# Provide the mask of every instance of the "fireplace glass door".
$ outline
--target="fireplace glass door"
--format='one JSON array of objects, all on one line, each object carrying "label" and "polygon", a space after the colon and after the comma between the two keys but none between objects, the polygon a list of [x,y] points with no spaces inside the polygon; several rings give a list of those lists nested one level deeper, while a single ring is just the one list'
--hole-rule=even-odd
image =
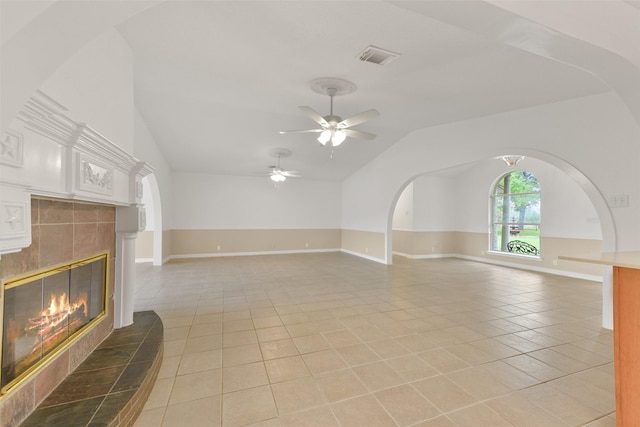
[{"label": "fireplace glass door", "polygon": [[106,290],[107,252],[97,256],[68,264],[12,281],[3,284],[2,368],[1,383],[3,393],[35,370],[93,323],[106,313],[105,298]]}]

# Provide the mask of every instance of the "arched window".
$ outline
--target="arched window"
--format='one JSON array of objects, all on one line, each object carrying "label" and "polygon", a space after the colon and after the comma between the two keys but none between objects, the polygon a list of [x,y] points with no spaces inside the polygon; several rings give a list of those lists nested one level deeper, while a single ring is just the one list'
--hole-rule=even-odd
[{"label": "arched window", "polygon": [[490,250],[523,255],[540,256],[540,185],[534,175],[525,171],[513,171],[501,177],[496,184],[491,194],[491,237]]}]

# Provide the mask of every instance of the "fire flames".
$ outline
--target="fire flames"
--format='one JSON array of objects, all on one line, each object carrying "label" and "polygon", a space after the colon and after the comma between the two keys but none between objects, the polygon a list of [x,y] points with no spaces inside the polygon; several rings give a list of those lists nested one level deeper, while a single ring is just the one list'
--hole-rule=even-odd
[{"label": "fire flames", "polygon": [[63,293],[59,296],[51,295],[48,307],[37,316],[29,319],[29,325],[25,328],[26,332],[30,332],[39,335],[40,339],[43,341],[56,334],[58,330],[67,326],[66,321],[70,315],[76,312],[82,307],[82,312],[86,318],[88,315],[87,294],[81,294],[75,302],[71,303],[68,299],[66,293]]}]

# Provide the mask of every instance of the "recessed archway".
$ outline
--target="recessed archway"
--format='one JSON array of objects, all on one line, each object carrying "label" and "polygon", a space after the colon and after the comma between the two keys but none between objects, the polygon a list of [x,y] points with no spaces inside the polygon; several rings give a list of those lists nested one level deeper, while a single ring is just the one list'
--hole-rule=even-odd
[{"label": "recessed archway", "polygon": [[[546,164],[560,176],[566,177],[573,187],[580,189],[585,193],[579,197],[585,200],[586,205],[591,204],[593,209],[589,215],[592,220],[591,228],[599,228],[600,234],[593,239],[602,239],[595,250],[606,251],[615,251],[617,246],[617,239],[612,215],[606,202],[594,184],[581,172],[563,160],[549,154],[527,149],[519,149],[493,153],[479,161],[443,170],[430,171],[413,177],[405,182],[398,190],[393,199],[389,210],[386,234],[385,260],[388,265],[392,263],[394,239],[393,221],[397,206],[402,194],[408,186],[419,178],[430,178],[445,176],[455,176],[464,172],[468,169],[480,167],[485,164],[501,165],[496,159],[503,155],[516,153],[532,159],[541,164]],[[603,286],[603,327],[612,328],[612,286],[611,269],[596,267],[589,269],[594,266],[581,265],[584,269],[597,273],[587,274],[557,271],[560,273],[575,277],[583,277],[598,281],[602,276]],[[414,243],[419,254],[416,258],[424,258],[447,255],[447,251],[441,252],[435,242],[432,248],[429,237],[419,236],[419,240]],[[536,270],[553,272],[557,267],[543,267],[526,264],[522,267]],[[475,256],[461,255],[471,258],[477,258],[482,262],[485,254],[479,250]],[[553,253],[553,266],[557,265],[557,256],[564,253]],[[515,260],[500,261],[495,263],[507,265]],[[551,255],[543,261],[550,266],[552,261]],[[450,237],[443,231],[440,240]],[[486,259],[485,262],[492,262],[496,260]],[[446,197],[455,197],[455,194],[450,194]],[[436,205],[438,201],[430,201]],[[483,250],[488,248],[486,244]],[[430,249],[434,249],[432,255]],[[476,241],[475,247],[479,246]],[[448,229],[444,226],[442,230]]]},{"label": "recessed archway", "polygon": [[163,264],[163,236],[162,209],[161,200],[158,183],[154,174],[149,174],[142,179],[143,189],[143,197],[142,201],[145,209],[146,219],[146,229],[142,232],[149,234],[143,238],[139,235],[138,242],[151,238],[152,264],[158,266]]}]

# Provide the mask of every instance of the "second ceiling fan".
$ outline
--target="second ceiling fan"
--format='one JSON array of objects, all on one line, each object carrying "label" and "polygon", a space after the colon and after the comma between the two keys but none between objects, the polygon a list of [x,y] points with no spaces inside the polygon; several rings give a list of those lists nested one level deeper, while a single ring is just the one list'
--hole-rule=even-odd
[{"label": "second ceiling fan", "polygon": [[317,139],[323,146],[329,143],[334,147],[339,145],[348,137],[370,140],[376,138],[375,134],[350,128],[357,125],[379,116],[379,112],[375,108],[345,119],[333,114],[333,97],[343,95],[354,92],[356,88],[355,84],[345,80],[337,78],[320,78],[312,81],[311,86],[313,90],[319,93],[325,94],[330,97],[330,115],[322,116],[310,107],[304,106],[299,107],[309,117],[321,126],[321,128],[300,130],[279,131],[281,134],[296,133],[321,133]]}]

